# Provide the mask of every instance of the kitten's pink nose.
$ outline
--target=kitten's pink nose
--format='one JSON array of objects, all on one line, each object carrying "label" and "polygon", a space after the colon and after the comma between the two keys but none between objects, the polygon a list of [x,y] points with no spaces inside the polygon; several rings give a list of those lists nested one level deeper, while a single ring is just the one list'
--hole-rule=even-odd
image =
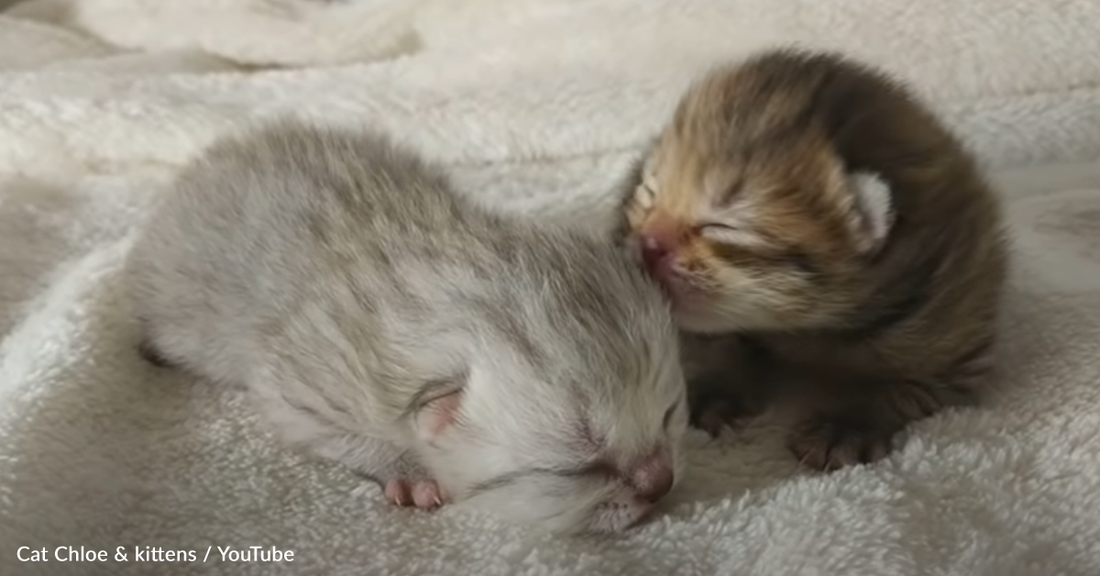
[{"label": "kitten's pink nose", "polygon": [[668,458],[661,451],[643,459],[632,471],[629,482],[635,493],[636,498],[650,504],[655,503],[670,492],[674,483],[674,475]]},{"label": "kitten's pink nose", "polygon": [[641,239],[642,258],[646,268],[652,273],[660,269],[667,259],[671,252],[669,245],[664,241],[656,236],[644,235]]}]

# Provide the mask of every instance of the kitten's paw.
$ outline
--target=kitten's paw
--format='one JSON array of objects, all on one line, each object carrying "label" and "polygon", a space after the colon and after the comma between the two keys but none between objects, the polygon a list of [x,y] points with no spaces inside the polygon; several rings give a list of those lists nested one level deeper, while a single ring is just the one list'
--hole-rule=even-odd
[{"label": "kitten's paw", "polygon": [[435,480],[416,478],[392,478],[385,483],[384,492],[387,499],[392,503],[401,507],[413,506],[420,509],[429,510],[442,506],[448,499],[446,494]]},{"label": "kitten's paw", "polygon": [[748,420],[760,412],[758,408],[739,399],[730,397],[731,398],[713,398],[694,406],[691,412],[691,423],[693,427],[704,431],[713,438],[717,438],[724,429],[737,430]]},{"label": "kitten's paw", "polygon": [[897,427],[884,425],[865,415],[855,414],[836,415],[836,414],[814,416],[806,421],[794,432],[789,440],[789,449],[799,460],[800,464],[815,470],[833,471],[846,466],[874,462],[883,458],[890,452],[893,437]]},{"label": "kitten's paw", "polygon": [[690,403],[690,422],[693,427],[705,431],[713,438],[717,438],[724,429],[736,430],[741,427],[748,421],[763,412],[766,404],[762,394],[748,387],[736,387],[728,385],[717,385],[713,382],[697,380],[689,383],[689,389],[693,391]]}]

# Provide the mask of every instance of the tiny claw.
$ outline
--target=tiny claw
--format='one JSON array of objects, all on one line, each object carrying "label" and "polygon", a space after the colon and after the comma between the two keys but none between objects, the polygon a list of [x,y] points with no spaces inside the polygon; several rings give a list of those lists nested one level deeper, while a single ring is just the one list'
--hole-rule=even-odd
[{"label": "tiny claw", "polygon": [[392,503],[400,507],[408,506],[409,500],[409,489],[407,481],[400,479],[392,479],[386,482],[384,489],[384,493],[387,499]]},{"label": "tiny claw", "polygon": [[413,500],[418,508],[431,509],[438,507],[442,504],[442,498],[441,491],[437,483],[431,480],[416,482],[412,488],[412,494]]}]

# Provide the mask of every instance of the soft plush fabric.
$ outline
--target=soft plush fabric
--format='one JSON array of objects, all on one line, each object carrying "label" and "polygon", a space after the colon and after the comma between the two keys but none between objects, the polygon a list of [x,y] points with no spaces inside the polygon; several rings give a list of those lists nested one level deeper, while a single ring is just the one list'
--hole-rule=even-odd
[{"label": "soft plush fabric", "polygon": [[[1100,4],[1089,0],[507,0],[359,0],[27,0],[0,14],[0,574],[236,574],[549,575],[553,574],[1094,575],[1100,571],[1100,156]],[[1015,244],[1013,281],[1006,308],[998,392],[984,408],[942,414],[912,426],[902,447],[884,462],[825,475],[802,472],[782,447],[782,415],[771,415],[718,442],[693,434],[686,476],[655,521],[610,540],[557,539],[452,509],[430,514],[391,509],[374,486],[335,466],[308,462],[276,445],[240,395],[147,365],[138,358],[119,273],[133,227],[172,172],[220,132],[266,116],[291,113],[337,123],[364,122],[382,126],[452,168],[464,191],[501,208],[597,227],[613,201],[608,193],[638,149],[657,131],[686,84],[708,66],[766,46],[790,43],[848,51],[911,82],[978,153],[1004,194]],[[290,563],[223,562],[217,547],[293,550]],[[52,556],[59,544],[108,551],[107,562],[62,564]],[[135,560],[134,549],[196,550],[195,562]],[[47,548],[49,563],[21,563],[18,547]],[[115,561],[116,548],[124,546],[129,561]]]}]

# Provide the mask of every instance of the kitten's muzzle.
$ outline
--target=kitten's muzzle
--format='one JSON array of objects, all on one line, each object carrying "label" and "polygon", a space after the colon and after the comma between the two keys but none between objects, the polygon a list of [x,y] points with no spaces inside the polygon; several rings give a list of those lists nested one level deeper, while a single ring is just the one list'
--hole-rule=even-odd
[{"label": "kitten's muzzle", "polygon": [[667,242],[657,236],[645,235],[641,237],[641,245],[643,262],[650,273],[654,273],[660,268],[667,265],[667,261],[673,252]]},{"label": "kitten's muzzle", "polygon": [[675,256],[675,247],[671,242],[659,236],[643,235],[640,240],[642,259],[646,272],[667,292],[667,296],[672,297],[672,281],[675,274],[673,267]]},{"label": "kitten's muzzle", "polygon": [[667,455],[662,452],[657,452],[643,459],[634,466],[629,475],[628,484],[634,492],[634,497],[643,504],[654,504],[668,494],[672,489],[675,483],[675,475]]},{"label": "kitten's muzzle", "polygon": [[665,239],[660,236],[642,235],[640,239],[640,244],[643,264],[646,272],[657,284],[671,303],[676,304],[682,297],[681,293],[683,289],[680,270],[676,262],[676,244]]}]

